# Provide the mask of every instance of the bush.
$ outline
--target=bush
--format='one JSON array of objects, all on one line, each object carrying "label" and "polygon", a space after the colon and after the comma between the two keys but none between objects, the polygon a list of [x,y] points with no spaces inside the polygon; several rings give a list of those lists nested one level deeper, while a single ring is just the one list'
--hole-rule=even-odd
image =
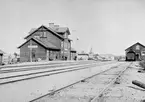
[{"label": "bush", "polygon": [[141,61],[140,63],[139,61],[139,65],[143,68],[144,71],[145,69],[145,61]]}]

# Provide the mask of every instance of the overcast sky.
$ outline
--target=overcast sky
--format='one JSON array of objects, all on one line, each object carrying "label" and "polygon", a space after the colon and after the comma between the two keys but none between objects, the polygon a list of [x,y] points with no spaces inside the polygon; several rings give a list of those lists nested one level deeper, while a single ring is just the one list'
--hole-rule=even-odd
[{"label": "overcast sky", "polygon": [[[31,28],[36,28],[42,25],[48,25],[52,22],[61,26],[69,27],[71,34],[70,38],[73,40],[73,47],[79,50],[79,51],[83,50],[87,52],[92,48],[93,52],[101,54],[108,53],[110,54],[121,55],[125,53],[124,50],[128,47],[137,42],[139,42],[145,45],[145,0],[8,0],[0,0],[0,49],[8,53],[20,52],[17,48],[20,45],[25,41],[23,37],[27,36]],[[79,38],[78,42],[75,38]]]}]

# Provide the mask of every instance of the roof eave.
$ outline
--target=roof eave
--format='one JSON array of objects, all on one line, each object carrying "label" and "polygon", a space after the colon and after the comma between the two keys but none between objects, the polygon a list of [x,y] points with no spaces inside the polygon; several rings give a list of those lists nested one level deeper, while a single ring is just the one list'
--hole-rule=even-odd
[{"label": "roof eave", "polygon": [[64,39],[62,37],[57,34],[57,32],[53,31],[51,30],[53,29],[50,29],[43,25],[41,25],[41,26],[32,32],[23,39],[26,39],[34,33],[39,29],[42,27],[46,27],[45,28],[53,33],[61,39]]}]

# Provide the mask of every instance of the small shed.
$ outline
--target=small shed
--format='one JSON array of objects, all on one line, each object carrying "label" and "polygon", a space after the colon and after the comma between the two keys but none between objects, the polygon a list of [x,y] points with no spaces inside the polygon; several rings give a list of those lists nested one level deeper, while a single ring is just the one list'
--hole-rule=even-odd
[{"label": "small shed", "polygon": [[133,56],[135,61],[145,60],[145,46],[138,42],[134,44],[126,49],[125,50],[126,58],[131,56],[129,54],[131,51],[135,53],[134,54]]},{"label": "small shed", "polygon": [[89,54],[83,53],[79,54],[78,55],[78,60],[88,60],[89,56]]}]

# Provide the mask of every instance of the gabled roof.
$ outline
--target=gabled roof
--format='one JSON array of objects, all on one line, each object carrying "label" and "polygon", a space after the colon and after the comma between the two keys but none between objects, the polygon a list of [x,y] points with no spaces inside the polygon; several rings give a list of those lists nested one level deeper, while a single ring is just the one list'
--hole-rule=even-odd
[{"label": "gabled roof", "polygon": [[130,49],[132,47],[136,45],[139,45],[145,48],[145,46],[138,42],[134,44],[126,49],[124,50],[126,51]]},{"label": "gabled roof", "polygon": [[31,40],[32,40],[38,43],[44,47],[48,49],[52,49],[59,50],[61,49],[59,48],[51,43],[52,42],[49,42],[46,40],[47,41],[35,38],[32,38],[28,40],[17,48],[20,48],[25,44]]},{"label": "gabled roof", "polygon": [[43,25],[39,27],[40,28],[34,29],[31,31],[30,30],[30,34],[23,39],[26,39],[34,33],[38,31],[39,29],[43,27],[47,30],[51,32],[53,32],[51,33],[63,40],[64,38],[61,36],[59,34],[49,27],[47,27]]}]

